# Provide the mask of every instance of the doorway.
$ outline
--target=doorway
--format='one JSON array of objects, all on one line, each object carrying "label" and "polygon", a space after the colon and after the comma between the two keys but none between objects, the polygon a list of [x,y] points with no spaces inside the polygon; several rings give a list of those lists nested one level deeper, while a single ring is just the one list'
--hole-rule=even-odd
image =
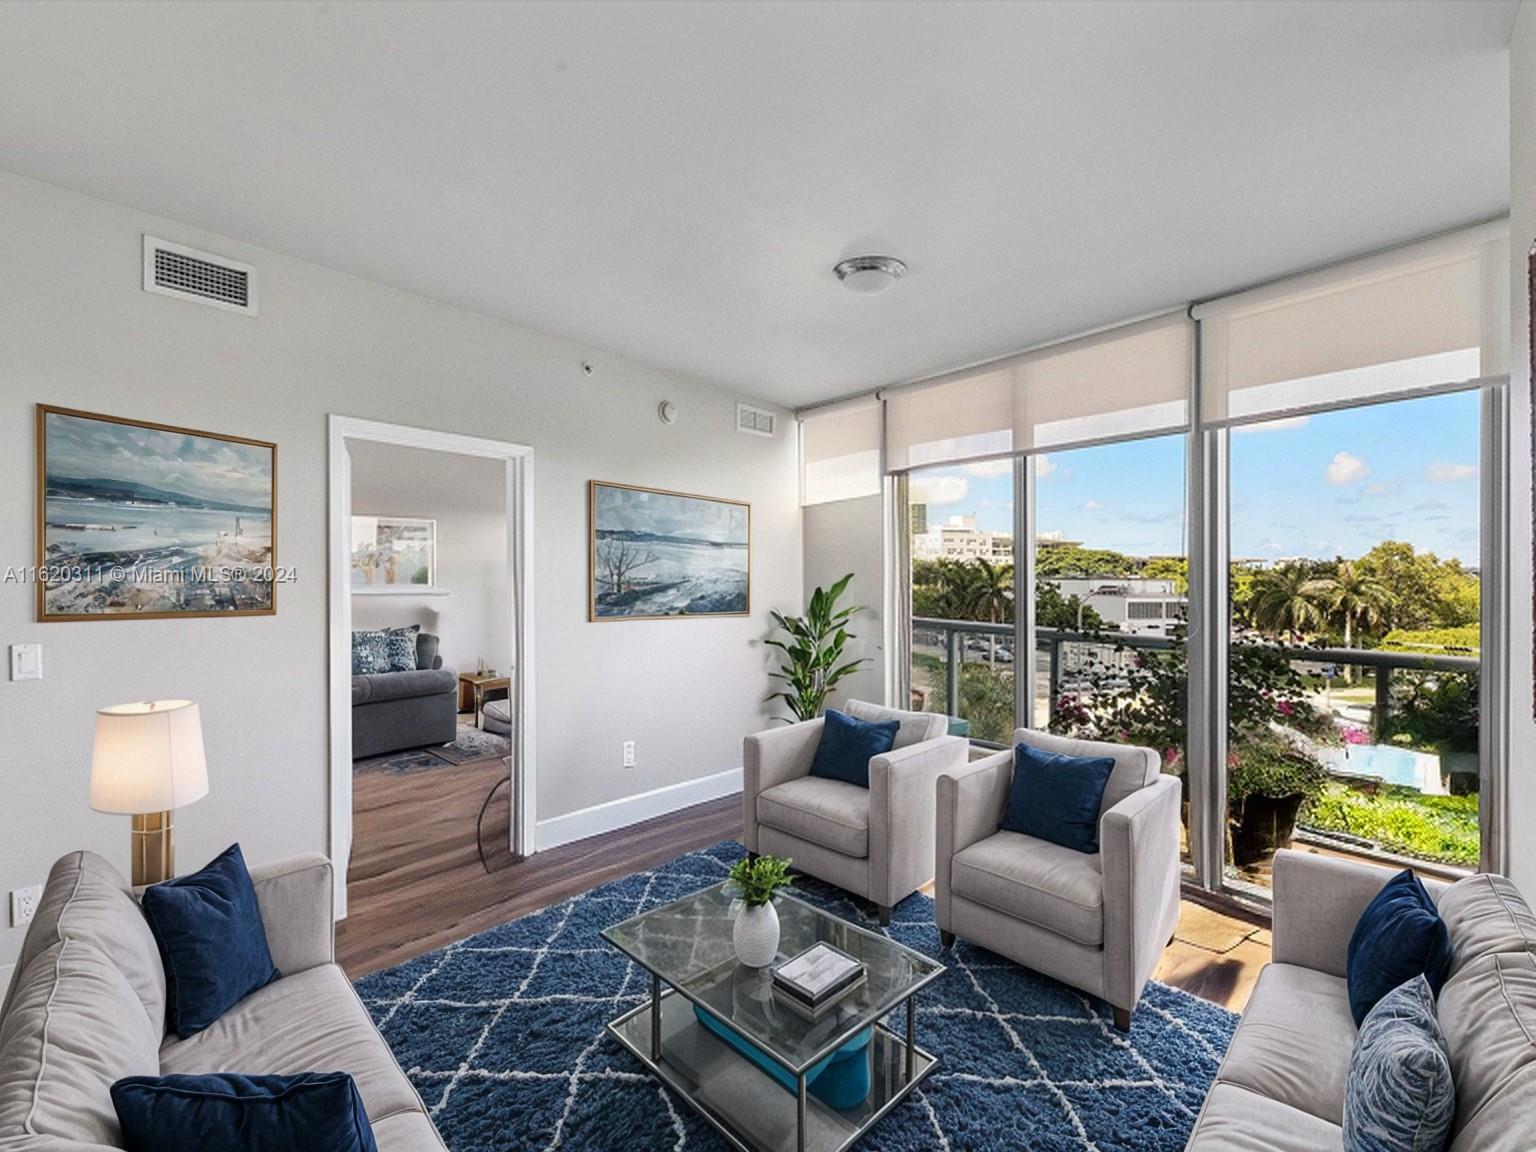
[{"label": "doorway", "polygon": [[[523,858],[533,850],[535,782],[532,663],[532,508],[533,450],[528,446],[433,430],[332,415],[329,419],[328,543],[330,747],[330,841],[337,919],[346,918],[356,825],[355,751],[364,753],[366,766],[404,775],[440,764],[474,764],[475,773],[456,773],[456,787],[486,794],[482,802],[468,804],[467,829],[482,860]],[[445,488],[465,493],[454,505],[451,554],[437,532],[450,526],[429,514]],[[352,635],[358,630],[386,636],[364,655],[355,672]],[[400,485],[399,476],[422,476],[437,463],[457,480]],[[354,454],[359,473],[373,477],[367,500],[354,503]],[[493,569],[500,577],[498,590],[487,596],[473,573]],[[381,652],[401,678],[371,674]],[[375,482],[394,468],[393,487]],[[492,506],[500,511],[500,521],[483,520]],[[371,796],[388,796],[383,784]],[[453,588],[451,572],[464,584]]]}]

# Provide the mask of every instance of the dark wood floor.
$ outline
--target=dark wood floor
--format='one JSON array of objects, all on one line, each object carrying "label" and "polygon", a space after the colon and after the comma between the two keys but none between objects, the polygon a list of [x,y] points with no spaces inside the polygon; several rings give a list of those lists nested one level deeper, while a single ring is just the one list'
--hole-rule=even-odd
[{"label": "dark wood floor", "polygon": [[[697,848],[741,837],[740,798],[732,796],[512,862],[506,850],[508,810],[504,804],[487,814],[486,842],[493,850],[488,873],[476,848],[475,817],[492,785],[506,770],[499,760],[422,773],[360,774],[355,781],[353,858],[348,887],[349,915],[337,930],[338,959],[352,978],[394,964]],[[1177,935],[1154,977],[1240,1012],[1271,950],[1268,928],[1185,900]]]}]

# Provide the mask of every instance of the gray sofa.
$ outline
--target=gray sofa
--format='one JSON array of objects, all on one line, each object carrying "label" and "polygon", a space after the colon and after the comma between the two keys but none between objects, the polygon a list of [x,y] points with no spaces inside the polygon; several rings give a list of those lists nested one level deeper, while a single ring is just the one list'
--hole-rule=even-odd
[{"label": "gray sofa", "polygon": [[1177,779],[1160,774],[1160,755],[1148,748],[1077,740],[1018,728],[1012,744],[1025,744],[1056,755],[1111,758],[1115,763],[1099,808],[1099,853],[1089,854],[1001,828],[1012,786],[1014,753],[1011,748],[940,776],[938,781],[935,898],[936,922],[946,947],[958,937],[1109,1001],[1118,1029],[1129,1030],[1132,1011],[1176,928],[1180,909],[1179,820],[1180,788]]},{"label": "gray sofa", "polygon": [[127,882],[104,858],[78,851],[55,863],[25,941],[0,1017],[0,1148],[8,1152],[93,1152],[122,1147],[121,1133],[109,1094],[110,1084],[125,1076],[194,1073],[292,1074],[307,1071],[346,1071],[357,1083],[380,1152],[446,1152],[424,1106],[333,958],[332,869],[324,856],[307,855],[251,871],[272,958],[283,977],[244,999],[206,1030],[184,1041],[165,1032],[166,982],[154,939]]},{"label": "gray sofa", "polygon": [[935,782],[940,772],[965,764],[969,743],[960,737],[947,737],[947,718],[937,714],[901,711],[850,699],[840,710],[866,722],[896,720],[900,725],[892,751],[869,759],[869,788],[809,775],[825,722],[818,718],[745,737],[743,753],[743,840],[749,851],[791,858],[798,869],[874,903],[882,923],[889,923],[892,907],[932,878],[934,834],[933,803]]},{"label": "gray sofa", "polygon": [[451,743],[457,735],[458,679],[455,671],[444,666],[438,651],[439,637],[424,632],[417,635],[416,670],[352,676],[352,703],[353,759],[359,759],[417,747]]},{"label": "gray sofa", "polygon": [[[1345,974],[1347,946],[1361,912],[1396,870],[1293,851],[1281,851],[1274,862],[1273,961],[1263,971],[1188,1144],[1188,1152],[1341,1152],[1345,1087],[1357,1031],[1349,1009]],[[1438,998],[1437,1017],[1447,1040],[1456,1093],[1456,1117],[1449,1152],[1527,1152],[1536,1147],[1536,916],[1507,878],[1479,874],[1450,885],[1425,881],[1450,932],[1454,955],[1452,971]]]}]

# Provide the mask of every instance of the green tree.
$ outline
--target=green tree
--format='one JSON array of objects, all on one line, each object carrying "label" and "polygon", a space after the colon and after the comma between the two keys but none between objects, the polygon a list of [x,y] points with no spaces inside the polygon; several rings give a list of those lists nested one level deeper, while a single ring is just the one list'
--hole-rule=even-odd
[{"label": "green tree", "polygon": [[1141,568],[1140,562],[1122,553],[1104,549],[1088,549],[1075,545],[1051,545],[1037,548],[1035,573],[1041,578],[1077,577],[1082,578],[1102,577],[1109,578],[1124,578],[1136,576]]},{"label": "green tree", "polygon": [[[1343,641],[1346,648],[1354,648],[1356,625],[1363,631],[1376,628],[1385,620],[1392,607],[1392,596],[1386,585],[1376,576],[1363,570],[1354,561],[1339,561],[1334,575],[1312,580],[1304,585],[1323,606],[1329,618],[1342,622]],[[1346,677],[1351,684],[1354,679],[1354,666],[1347,666]]]},{"label": "green tree", "polygon": [[1456,560],[1442,560],[1433,553],[1418,553],[1410,543],[1386,540],[1368,551],[1358,562],[1361,572],[1373,577],[1386,587],[1392,598],[1392,605],[1384,622],[1387,628],[1417,630],[1430,628],[1467,626],[1479,622],[1480,584],[1476,574],[1468,571]]},{"label": "green tree", "polygon": [[[985,559],[978,559],[975,566],[976,574],[971,585],[970,607],[976,618],[995,624],[1004,622],[1013,615],[1013,565],[995,565]],[[996,667],[996,635],[988,633],[988,664]]]},{"label": "green tree", "polygon": [[1172,579],[1176,593],[1183,595],[1188,593],[1188,559],[1181,557],[1163,556],[1150,558],[1141,566],[1140,577],[1148,579]]},{"label": "green tree", "polygon": [[1306,568],[1298,564],[1286,564],[1256,574],[1253,581],[1248,612],[1253,624],[1260,629],[1274,633],[1287,633],[1296,637],[1322,627],[1326,620],[1315,581]]},{"label": "green tree", "polygon": [[1085,606],[1079,596],[1063,597],[1057,584],[1041,579],[1036,584],[1036,595],[1035,599],[1037,627],[1070,631],[1077,630],[1079,623],[1079,613],[1081,609],[1081,625],[1084,631],[1097,632],[1105,630],[1105,620],[1090,606]]}]

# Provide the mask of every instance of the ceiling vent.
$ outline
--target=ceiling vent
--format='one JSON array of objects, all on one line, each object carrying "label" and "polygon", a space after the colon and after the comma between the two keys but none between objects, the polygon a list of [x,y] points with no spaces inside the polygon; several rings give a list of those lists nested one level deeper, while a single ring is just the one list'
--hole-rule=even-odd
[{"label": "ceiling vent", "polygon": [[257,313],[256,270],[250,265],[145,235],[144,240],[144,290],[194,301],[253,315]]},{"label": "ceiling vent", "polygon": [[773,412],[738,403],[736,407],[737,413],[737,430],[742,433],[772,438],[776,433],[776,416]]}]

